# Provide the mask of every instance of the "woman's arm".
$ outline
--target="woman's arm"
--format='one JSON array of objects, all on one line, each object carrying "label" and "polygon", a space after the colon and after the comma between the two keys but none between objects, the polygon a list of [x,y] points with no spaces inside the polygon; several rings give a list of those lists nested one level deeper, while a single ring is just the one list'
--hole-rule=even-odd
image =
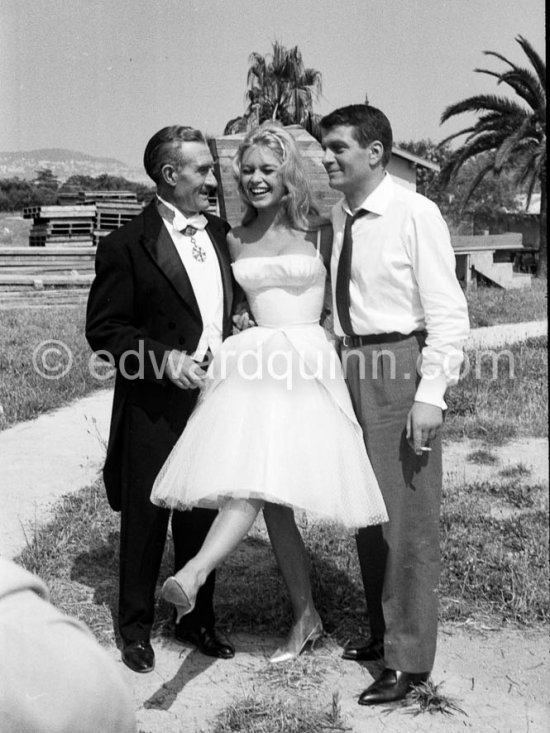
[{"label": "woman's arm", "polygon": [[[237,282],[235,283],[233,313],[232,318],[235,332],[239,332],[257,324],[251,319],[249,305],[244,292]],[[238,259],[243,246],[243,243],[239,236],[242,227],[238,227],[228,232],[226,239],[232,262],[234,262]]]}]

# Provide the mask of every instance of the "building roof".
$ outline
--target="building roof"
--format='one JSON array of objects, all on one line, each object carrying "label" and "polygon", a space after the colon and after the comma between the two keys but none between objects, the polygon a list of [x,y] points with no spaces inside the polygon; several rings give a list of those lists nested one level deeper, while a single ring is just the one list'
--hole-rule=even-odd
[{"label": "building roof", "polygon": [[437,164],[425,158],[420,157],[398,147],[394,145],[392,148],[392,155],[398,156],[407,160],[411,163],[422,167],[427,168],[436,172],[440,172],[440,166]]}]

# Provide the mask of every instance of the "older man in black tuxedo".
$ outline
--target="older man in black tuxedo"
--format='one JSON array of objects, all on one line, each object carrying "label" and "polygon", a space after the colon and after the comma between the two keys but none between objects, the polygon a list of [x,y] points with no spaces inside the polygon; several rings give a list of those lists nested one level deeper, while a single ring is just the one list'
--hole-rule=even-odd
[{"label": "older man in black tuxedo", "polygon": [[[154,653],[149,640],[154,617],[154,595],[168,527],[169,511],[153,505],[149,499],[154,479],[184,428],[193,409],[205,374],[204,365],[231,330],[232,280],[225,240],[229,225],[206,211],[209,205],[208,195],[215,187],[212,156],[202,132],[189,127],[171,126],[158,131],[147,144],[144,157],[145,169],[157,186],[157,196],[139,216],[101,241],[98,246],[95,277],[88,301],[86,336],[92,348],[117,366],[110,434],[103,476],[111,508],[121,511],[119,628],[123,643],[122,660],[136,672],[150,672],[154,666]],[[176,628],[176,639],[195,644],[203,653],[225,659],[235,655],[232,646],[215,633],[213,604],[214,572],[200,592],[194,611],[183,618]],[[171,521],[177,571],[199,550],[216,512],[195,508],[187,512],[174,512]]]}]

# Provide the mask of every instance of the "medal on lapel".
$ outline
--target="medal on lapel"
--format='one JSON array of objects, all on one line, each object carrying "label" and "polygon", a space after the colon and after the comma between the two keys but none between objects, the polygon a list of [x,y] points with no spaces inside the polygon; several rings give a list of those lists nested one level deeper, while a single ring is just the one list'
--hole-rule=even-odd
[{"label": "medal on lapel", "polygon": [[192,249],[192,255],[195,261],[203,263],[206,260],[207,254],[203,247],[196,241],[195,236],[196,232],[198,231],[195,227],[188,225],[182,232],[185,236],[189,236],[191,241]]}]

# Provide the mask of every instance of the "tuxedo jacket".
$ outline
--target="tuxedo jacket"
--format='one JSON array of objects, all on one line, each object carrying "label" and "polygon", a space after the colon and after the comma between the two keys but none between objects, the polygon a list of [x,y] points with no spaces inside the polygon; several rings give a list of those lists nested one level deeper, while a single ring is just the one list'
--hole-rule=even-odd
[{"label": "tuxedo jacket", "polygon": [[[162,465],[182,431],[197,399],[198,390],[181,390],[165,376],[165,364],[169,352],[174,348],[192,355],[197,347],[203,328],[199,307],[188,275],[173,242],[153,201],[133,220],[99,242],[95,262],[96,276],[92,284],[87,307],[86,336],[91,348],[104,358],[112,361],[117,369],[110,431],[104,473],[106,490],[112,508],[119,510],[128,465],[136,475],[147,460]],[[206,229],[214,246],[220,268],[223,287],[223,338],[230,334],[233,297],[233,286],[226,236],[230,226],[220,218],[206,213],[208,223]]]}]

